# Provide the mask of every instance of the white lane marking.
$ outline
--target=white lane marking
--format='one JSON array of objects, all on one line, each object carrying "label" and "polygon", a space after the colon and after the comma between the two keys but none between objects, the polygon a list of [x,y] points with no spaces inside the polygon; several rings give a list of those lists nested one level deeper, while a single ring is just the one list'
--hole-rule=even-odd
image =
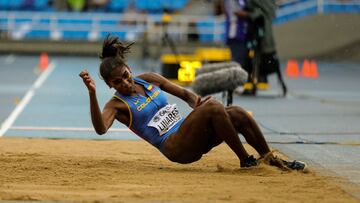
[{"label": "white lane marking", "polygon": [[0,137],[2,137],[12,125],[30,101],[34,95],[35,91],[40,87],[50,74],[55,68],[55,63],[50,63],[48,68],[43,72],[41,74],[37,79],[35,82],[27,92],[20,102],[9,116],[2,124],[0,130]]},{"label": "white lane marking", "polygon": [[[80,127],[54,127],[56,126],[51,127],[47,127],[29,126],[14,126],[9,129],[14,130],[19,130],[38,131],[83,131],[85,132],[94,131],[94,128]],[[111,128],[107,131],[110,132],[132,132],[130,129],[126,128]]]}]

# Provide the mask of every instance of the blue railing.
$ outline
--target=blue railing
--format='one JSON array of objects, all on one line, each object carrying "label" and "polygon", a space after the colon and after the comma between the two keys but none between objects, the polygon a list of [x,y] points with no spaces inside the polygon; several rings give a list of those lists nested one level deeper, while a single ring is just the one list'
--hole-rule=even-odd
[{"label": "blue railing", "polygon": [[301,18],[305,16],[310,15],[321,13],[360,13],[360,0],[349,0],[345,1],[337,0],[291,0],[279,6],[277,13],[277,17],[274,22],[277,23],[281,23],[296,19]]},{"label": "blue railing", "polygon": [[[160,40],[159,36],[165,33],[161,26],[162,18],[162,14],[139,14],[127,15],[120,13],[105,13],[89,12],[85,13],[71,12],[56,12],[52,11],[48,12],[26,11],[0,11],[0,36],[12,39],[29,39],[62,40],[86,40],[93,41],[100,40],[110,33],[117,35],[123,40],[133,41],[136,40],[141,40],[145,32],[150,40]],[[178,15],[172,17],[171,22],[168,26],[168,32],[175,41],[187,41],[190,34],[198,34],[198,39],[202,42],[221,42],[224,38],[224,17],[204,16],[184,16]],[[314,0],[291,0],[286,3],[279,6],[275,23],[281,23],[293,20],[301,17],[318,13],[360,13],[360,1]],[[157,1],[152,0],[146,1],[134,1],[152,4]],[[147,5],[147,8],[157,9],[156,5]],[[174,2],[174,7],[178,7],[177,3]],[[1,6],[4,1],[0,0]],[[193,28],[189,24],[195,25]]]},{"label": "blue railing", "polygon": [[[164,9],[171,11],[179,10],[185,7],[189,0],[110,0],[102,6],[103,7],[91,9],[95,11],[108,12],[121,12],[129,8],[130,5],[134,5],[134,8],[139,11],[144,11],[152,13],[162,13]],[[16,11],[55,11],[54,6],[51,6],[51,0],[0,0],[0,10],[4,10],[9,11],[9,10]]]}]

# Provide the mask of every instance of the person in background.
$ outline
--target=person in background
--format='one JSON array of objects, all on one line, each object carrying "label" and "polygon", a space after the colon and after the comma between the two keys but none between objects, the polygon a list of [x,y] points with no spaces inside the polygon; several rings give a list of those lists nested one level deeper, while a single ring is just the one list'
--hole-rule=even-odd
[{"label": "person in background", "polygon": [[88,10],[93,11],[105,11],[106,9],[106,7],[109,2],[109,0],[88,0],[87,2],[87,6]]},{"label": "person in background", "polygon": [[68,2],[63,0],[53,0],[52,2],[51,0],[51,5],[53,6],[56,11],[67,11],[68,9]]},{"label": "person in background", "polygon": [[284,81],[282,76],[273,33],[273,24],[272,22],[276,15],[276,8],[277,8],[275,0],[247,0],[247,5],[246,12],[243,12],[243,16],[249,18],[249,24],[248,29],[247,40],[250,44],[251,49],[255,51],[255,56],[253,61],[252,59],[252,64],[257,64],[258,71],[256,71],[257,77],[257,84],[260,89],[268,89],[268,80],[267,78],[269,74],[276,73],[277,75],[283,91],[283,96],[285,96],[287,92],[287,88]]},{"label": "person in background", "polygon": [[67,2],[68,10],[71,11],[80,12],[86,10],[86,0],[67,0]]},{"label": "person in background", "polygon": [[246,45],[246,38],[247,28],[248,24],[246,16],[244,14],[246,6],[246,0],[223,0],[223,7],[226,20],[225,23],[225,27],[226,45],[230,48],[232,60],[238,62],[242,67],[244,69],[248,72],[250,71],[246,62],[248,58],[248,51]]}]

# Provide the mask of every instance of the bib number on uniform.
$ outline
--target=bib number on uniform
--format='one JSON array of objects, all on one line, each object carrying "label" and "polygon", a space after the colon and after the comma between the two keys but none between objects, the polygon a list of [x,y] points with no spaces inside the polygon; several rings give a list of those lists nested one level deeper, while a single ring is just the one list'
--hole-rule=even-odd
[{"label": "bib number on uniform", "polygon": [[148,124],[148,126],[156,128],[161,136],[166,133],[181,120],[181,116],[175,104],[171,105],[169,104],[159,110],[153,117]]}]

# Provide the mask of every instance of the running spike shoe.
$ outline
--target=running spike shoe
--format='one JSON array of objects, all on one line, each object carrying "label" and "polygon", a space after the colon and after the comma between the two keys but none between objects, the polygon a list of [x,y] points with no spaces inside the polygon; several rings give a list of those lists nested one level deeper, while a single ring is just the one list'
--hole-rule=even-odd
[{"label": "running spike shoe", "polygon": [[307,164],[304,162],[295,160],[291,161],[282,160],[284,165],[285,165],[289,168],[293,170],[304,171],[307,169]]},{"label": "running spike shoe", "polygon": [[248,167],[257,166],[258,164],[257,160],[255,159],[253,155],[248,156],[246,159],[245,157],[244,164],[242,167]]}]

